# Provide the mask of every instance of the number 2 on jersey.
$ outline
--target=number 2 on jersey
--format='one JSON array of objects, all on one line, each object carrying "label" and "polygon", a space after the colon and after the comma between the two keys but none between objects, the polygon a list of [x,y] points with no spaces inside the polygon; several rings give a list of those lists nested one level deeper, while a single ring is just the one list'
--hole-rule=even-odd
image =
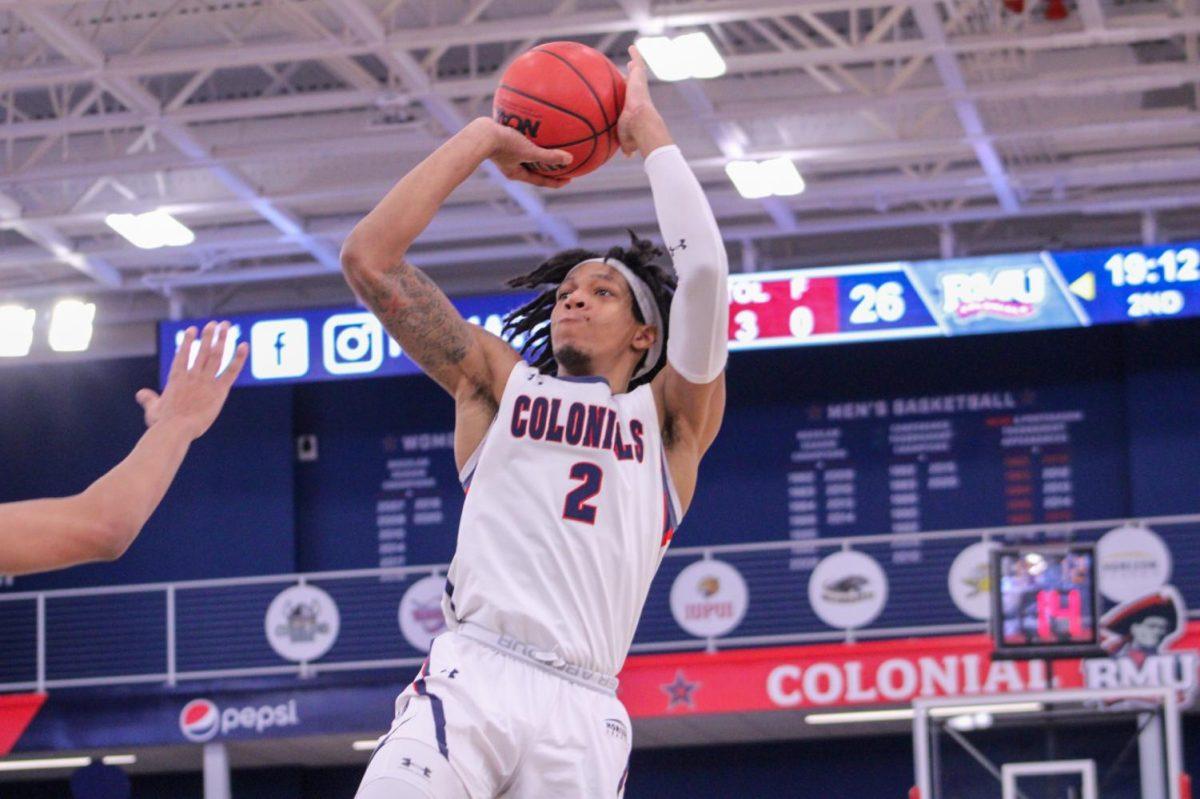
[{"label": "number 2 on jersey", "polygon": [[602,481],[602,470],[597,464],[586,462],[578,462],[572,466],[569,475],[571,479],[581,481],[579,485],[567,494],[563,511],[563,518],[594,525],[597,511],[596,506],[587,503],[600,492]]}]

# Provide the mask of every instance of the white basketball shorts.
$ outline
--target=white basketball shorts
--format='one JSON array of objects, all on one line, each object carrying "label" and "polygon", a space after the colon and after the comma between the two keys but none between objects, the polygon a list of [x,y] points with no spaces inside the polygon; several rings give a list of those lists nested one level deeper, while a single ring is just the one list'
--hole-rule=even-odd
[{"label": "white basketball shorts", "polygon": [[523,645],[512,646],[513,655],[483,641],[496,635],[472,628],[472,637],[460,631],[445,632],[434,640],[429,657],[414,682],[397,698],[395,722],[372,756],[356,799],[447,799],[504,797],[514,799],[588,799],[623,796],[631,743],[630,717],[612,689],[599,686],[616,682],[609,678],[589,681],[589,674],[560,663],[546,668],[522,654]]}]

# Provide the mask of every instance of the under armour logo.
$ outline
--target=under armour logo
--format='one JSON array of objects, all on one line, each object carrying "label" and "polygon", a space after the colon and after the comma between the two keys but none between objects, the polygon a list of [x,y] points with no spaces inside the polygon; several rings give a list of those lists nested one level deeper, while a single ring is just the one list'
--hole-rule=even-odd
[{"label": "under armour logo", "polygon": [[415,763],[408,757],[401,758],[401,766],[406,769],[416,772],[426,778],[430,778],[432,773],[431,769]]},{"label": "under armour logo", "polygon": [[459,670],[455,668],[448,669],[442,669],[440,673],[442,674],[446,674],[449,679],[454,679],[457,674]]},{"label": "under armour logo", "polygon": [[672,247],[668,245],[668,249],[669,253],[673,256],[677,250],[685,250],[687,247],[686,243],[686,239],[681,238],[678,245]]}]

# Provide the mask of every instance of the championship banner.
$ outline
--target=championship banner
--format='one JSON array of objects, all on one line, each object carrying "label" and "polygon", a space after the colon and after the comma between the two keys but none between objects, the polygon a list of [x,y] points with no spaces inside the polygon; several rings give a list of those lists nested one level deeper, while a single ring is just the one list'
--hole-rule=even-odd
[{"label": "championship banner", "polygon": [[1050,675],[1044,661],[990,660],[991,640],[984,635],[771,648],[705,653],[636,656],[628,659],[620,676],[619,695],[633,719],[678,715],[904,705],[919,697],[974,696],[1057,689],[1171,686],[1178,689],[1184,708],[1194,700],[1200,667],[1200,621],[1171,628],[1170,619],[1185,620],[1167,605],[1175,600],[1167,590],[1115,608],[1105,619],[1113,627],[1125,629],[1124,635],[1109,639],[1109,657],[1055,661]]}]

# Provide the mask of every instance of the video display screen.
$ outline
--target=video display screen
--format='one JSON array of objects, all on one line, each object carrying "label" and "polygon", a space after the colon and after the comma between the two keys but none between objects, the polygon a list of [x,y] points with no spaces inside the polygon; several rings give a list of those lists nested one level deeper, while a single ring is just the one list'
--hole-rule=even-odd
[{"label": "video display screen", "polygon": [[1095,551],[1090,545],[1002,547],[992,552],[993,636],[997,657],[1028,657],[1032,658],[1077,657],[1098,651]]}]

